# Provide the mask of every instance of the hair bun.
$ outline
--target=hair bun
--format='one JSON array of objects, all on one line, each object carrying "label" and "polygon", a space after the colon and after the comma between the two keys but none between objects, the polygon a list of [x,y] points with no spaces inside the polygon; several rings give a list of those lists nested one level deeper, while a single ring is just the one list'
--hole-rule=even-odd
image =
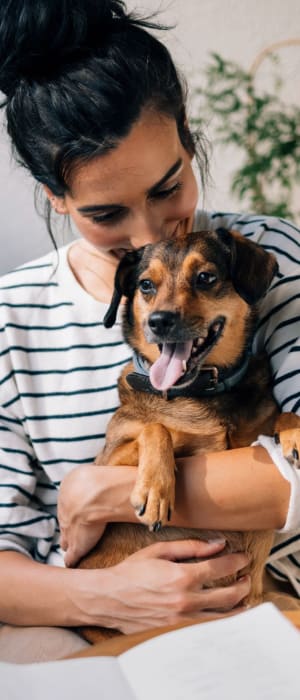
[{"label": "hair bun", "polygon": [[126,9],[123,0],[1,0],[0,13],[0,90],[7,95],[13,93],[19,81],[24,78],[35,80],[49,77],[64,63],[73,59],[92,48],[101,44],[101,40],[116,21],[126,19]]}]

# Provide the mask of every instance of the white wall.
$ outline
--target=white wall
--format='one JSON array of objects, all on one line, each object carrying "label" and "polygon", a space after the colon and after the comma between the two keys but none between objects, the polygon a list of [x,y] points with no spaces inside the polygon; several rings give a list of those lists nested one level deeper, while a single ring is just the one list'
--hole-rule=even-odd
[{"label": "white wall", "polygon": [[26,175],[23,170],[17,167],[11,159],[10,147],[3,128],[0,133],[0,275],[16,265],[46,252],[49,248],[49,242],[45,227],[42,221],[36,214],[33,203],[34,185],[33,179]]},{"label": "white wall", "polygon": [[[238,61],[247,69],[261,50],[274,42],[300,35],[299,21],[300,17],[299,0],[215,0],[128,0],[128,7],[153,11],[162,8],[161,21],[177,25],[174,29],[161,35],[171,50],[178,66],[183,70],[192,83],[198,81],[211,51],[219,52],[223,57]],[[33,202],[33,184],[26,173],[11,164],[9,147],[3,129],[0,136],[0,272],[4,272],[16,265],[46,252],[51,246],[43,223],[34,211]],[[244,204],[233,200],[229,192],[229,177],[237,162],[235,154],[231,149],[225,153],[216,147],[212,160],[212,171],[214,186],[209,189],[206,203],[209,207],[239,210]],[[286,98],[299,101],[300,47],[282,50],[280,54],[286,81]]]}]

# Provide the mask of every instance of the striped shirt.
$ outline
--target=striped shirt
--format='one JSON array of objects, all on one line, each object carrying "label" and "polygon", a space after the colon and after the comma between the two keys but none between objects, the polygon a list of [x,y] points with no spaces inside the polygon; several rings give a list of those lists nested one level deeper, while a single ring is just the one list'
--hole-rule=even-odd
[{"label": "striped shirt", "polygon": [[[92,462],[103,445],[107,423],[118,406],[117,380],[120,372],[131,356],[130,348],[122,341],[120,315],[114,328],[104,330],[103,319],[108,306],[92,298],[77,282],[67,263],[67,246],[19,269],[3,277],[0,282],[0,507],[0,549],[13,549],[42,562],[63,565],[56,511],[58,488],[65,474],[78,465]],[[300,381],[299,356],[300,344],[299,283],[300,275],[299,262],[300,234],[293,225],[278,219],[229,214],[196,212],[194,229],[226,227],[235,229],[276,254],[280,269],[261,305],[259,327],[255,338],[254,349],[266,348],[270,358],[274,381],[274,394],[283,411],[300,411]],[[295,569],[300,582],[300,528],[299,536],[294,531],[291,551],[290,534],[280,534],[272,566],[281,578],[289,575],[279,567],[281,558]]]}]

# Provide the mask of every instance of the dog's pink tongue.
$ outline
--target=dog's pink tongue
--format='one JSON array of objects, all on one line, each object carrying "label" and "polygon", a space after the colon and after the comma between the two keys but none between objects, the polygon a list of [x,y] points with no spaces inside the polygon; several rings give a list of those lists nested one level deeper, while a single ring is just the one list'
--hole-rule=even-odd
[{"label": "dog's pink tongue", "polygon": [[177,343],[164,343],[163,345],[161,354],[157,361],[151,366],[150,373],[150,380],[153,387],[158,390],[164,391],[173,386],[186,370],[185,364],[189,359],[192,347],[192,341],[187,342]]}]

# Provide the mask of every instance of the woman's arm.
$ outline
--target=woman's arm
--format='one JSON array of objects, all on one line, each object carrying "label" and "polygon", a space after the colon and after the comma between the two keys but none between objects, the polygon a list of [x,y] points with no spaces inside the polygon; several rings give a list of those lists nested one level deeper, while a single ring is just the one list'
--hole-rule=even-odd
[{"label": "woman's arm", "polygon": [[[178,469],[176,479],[176,504],[170,525],[220,530],[279,529],[284,525],[288,511],[290,494],[290,484],[281,474],[263,447],[256,446],[192,457],[178,460]],[[74,470],[66,476],[62,483],[58,503],[58,513],[62,534],[62,544],[66,552],[66,563],[71,566],[94,545],[103,532],[103,522],[135,522],[139,521],[129,500],[136,476],[136,467],[101,467],[93,465],[85,465]]]},{"label": "woman's arm", "polygon": [[[176,624],[199,617],[202,610],[204,618],[210,611],[228,611],[237,605],[248,594],[250,586],[249,577],[242,577],[232,585],[225,588],[202,589],[203,584],[216,580],[222,576],[238,572],[249,562],[247,556],[241,553],[209,558],[221,552],[225,543],[220,542],[181,541],[183,542],[159,543],[139,551],[116,566],[101,570],[67,569],[39,564],[26,556],[14,551],[0,551],[0,621],[20,626],[35,625],[64,626],[97,625],[120,629],[124,634],[162,625]],[[207,558],[197,563],[177,563],[177,559],[194,558]]]},{"label": "woman's arm", "polygon": [[255,446],[191,457],[180,461],[177,477],[175,524],[212,529],[233,530],[279,529],[283,527],[287,517],[290,495],[290,484],[281,474],[264,448]]}]

